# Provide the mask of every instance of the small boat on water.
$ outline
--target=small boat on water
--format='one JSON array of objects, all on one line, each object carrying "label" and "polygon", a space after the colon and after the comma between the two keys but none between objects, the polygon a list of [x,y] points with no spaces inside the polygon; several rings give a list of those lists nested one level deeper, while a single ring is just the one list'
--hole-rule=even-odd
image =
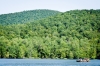
[{"label": "small boat on water", "polygon": [[90,60],[86,58],[87,59],[79,59],[75,61],[77,62],[89,62]]}]

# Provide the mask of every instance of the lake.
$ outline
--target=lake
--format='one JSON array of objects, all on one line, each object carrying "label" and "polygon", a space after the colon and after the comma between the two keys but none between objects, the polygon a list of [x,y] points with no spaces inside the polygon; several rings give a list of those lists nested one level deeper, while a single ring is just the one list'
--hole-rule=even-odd
[{"label": "lake", "polygon": [[65,59],[67,60],[63,59],[0,59],[0,66],[100,66],[100,60],[90,60],[90,62],[76,62],[76,60],[69,60]]}]

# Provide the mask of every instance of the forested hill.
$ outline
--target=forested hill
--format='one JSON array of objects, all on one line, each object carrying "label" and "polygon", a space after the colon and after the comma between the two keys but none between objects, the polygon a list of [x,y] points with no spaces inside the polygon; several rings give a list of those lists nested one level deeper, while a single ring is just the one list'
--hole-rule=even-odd
[{"label": "forested hill", "polygon": [[20,12],[15,13],[5,14],[0,15],[0,24],[5,25],[15,24],[19,24],[20,22],[20,24],[33,21],[36,20],[37,20],[51,16],[55,15],[59,13],[60,13],[60,12],[52,10],[42,9],[38,9],[36,10],[32,10]]},{"label": "forested hill", "polygon": [[96,58],[100,58],[100,10],[71,10],[73,11],[68,11],[64,13],[59,14],[54,16],[49,17],[45,19],[37,20],[38,21],[29,22],[25,24],[12,25],[4,26],[1,25],[0,28],[0,57],[3,58],[30,58],[28,57],[35,58],[79,58],[90,58],[94,59]]}]

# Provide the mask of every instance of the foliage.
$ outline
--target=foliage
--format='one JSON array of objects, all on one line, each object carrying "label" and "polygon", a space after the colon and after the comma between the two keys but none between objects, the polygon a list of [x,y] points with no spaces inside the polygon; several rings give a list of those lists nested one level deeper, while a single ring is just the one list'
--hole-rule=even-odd
[{"label": "foliage", "polygon": [[43,9],[42,10],[38,9],[39,10],[32,10],[20,12],[15,13],[5,14],[0,15],[0,24],[4,25],[17,24],[22,24],[28,22],[29,22],[41,19],[51,16],[55,15],[61,12],[51,10]]},{"label": "foliage", "polygon": [[[31,22],[29,22],[22,24],[9,25],[3,26],[5,25],[0,25],[0,57],[3,58],[28,58],[32,57],[33,58],[79,58],[90,58],[94,59],[96,58],[100,58],[100,10],[71,10],[73,11],[68,11],[64,13],[60,13],[57,15],[53,16],[43,19]],[[13,19],[12,17],[11,21]]]}]

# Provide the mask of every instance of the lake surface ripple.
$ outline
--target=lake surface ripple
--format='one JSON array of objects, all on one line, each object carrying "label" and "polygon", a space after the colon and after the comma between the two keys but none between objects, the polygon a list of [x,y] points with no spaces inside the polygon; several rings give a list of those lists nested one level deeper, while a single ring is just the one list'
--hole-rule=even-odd
[{"label": "lake surface ripple", "polygon": [[0,59],[0,66],[100,66],[100,60],[90,60],[90,62],[76,62],[76,60],[72,60],[58,59]]}]

